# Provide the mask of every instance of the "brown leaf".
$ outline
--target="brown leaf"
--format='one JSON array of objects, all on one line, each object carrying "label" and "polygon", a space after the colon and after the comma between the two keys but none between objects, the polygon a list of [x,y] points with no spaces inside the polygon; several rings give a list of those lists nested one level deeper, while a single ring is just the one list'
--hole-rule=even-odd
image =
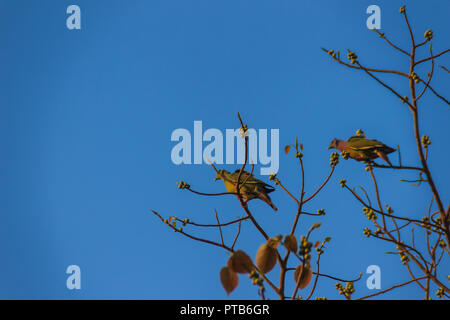
[{"label": "brown leaf", "polygon": [[239,282],[238,274],[228,267],[223,267],[220,271],[220,279],[223,286],[228,295],[236,288]]},{"label": "brown leaf", "polygon": [[286,145],[284,149],[286,155],[288,155],[290,150],[291,145],[290,147],[290,145]]},{"label": "brown leaf", "polygon": [[314,248],[316,248],[320,245],[320,241],[316,241],[315,246],[314,244]]},{"label": "brown leaf", "polygon": [[251,259],[244,251],[240,250],[238,250],[231,255],[227,263],[228,267],[232,269],[234,272],[241,273],[250,273],[253,269],[253,263]]},{"label": "brown leaf", "polygon": [[274,248],[267,244],[262,244],[259,248],[256,255],[256,263],[260,272],[265,273],[269,272],[275,267],[277,259],[276,251]]},{"label": "brown leaf", "polygon": [[298,248],[298,243],[296,238],[295,235],[288,235],[285,237],[284,244],[285,246],[289,251],[296,252]]},{"label": "brown leaf", "polygon": [[304,270],[303,271],[303,266],[302,264],[298,266],[297,266],[295,271],[294,274],[294,281],[299,282],[299,288],[302,289],[306,287],[310,282],[312,278],[313,273],[311,268],[309,264],[305,264]]},{"label": "brown leaf", "polygon": [[303,144],[300,144],[300,148],[302,152],[303,150]]}]

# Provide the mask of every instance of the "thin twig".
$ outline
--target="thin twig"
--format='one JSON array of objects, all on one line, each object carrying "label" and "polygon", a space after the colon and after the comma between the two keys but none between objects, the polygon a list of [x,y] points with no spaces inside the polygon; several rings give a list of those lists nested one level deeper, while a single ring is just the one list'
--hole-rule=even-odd
[{"label": "thin twig", "polygon": [[387,289],[379,291],[373,294],[368,295],[363,297],[358,298],[355,300],[362,300],[376,296],[390,291],[397,288],[404,286],[413,282],[427,278],[427,276],[423,276],[416,279],[413,279],[403,283],[396,285],[393,286]]},{"label": "thin twig", "polygon": [[220,233],[220,237],[222,245],[224,245],[224,241],[222,231],[221,225],[218,217],[217,210],[215,209],[214,211],[218,226],[219,231]]},{"label": "thin twig", "polygon": [[238,230],[234,240],[231,248],[234,249],[234,247],[240,234],[241,230],[241,222],[243,221],[239,221],[238,226]]},{"label": "thin twig", "polygon": [[408,56],[410,56],[410,54],[406,51],[393,44],[384,34],[384,33],[379,32],[377,29],[371,29],[373,30],[383,39],[390,45],[399,51],[403,53]]}]

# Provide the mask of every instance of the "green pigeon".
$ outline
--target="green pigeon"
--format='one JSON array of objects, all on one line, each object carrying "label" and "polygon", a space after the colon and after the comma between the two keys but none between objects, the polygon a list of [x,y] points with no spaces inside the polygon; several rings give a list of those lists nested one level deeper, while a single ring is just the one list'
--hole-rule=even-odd
[{"label": "green pigeon", "polygon": [[[263,201],[273,208],[273,210],[277,211],[277,207],[273,204],[271,199],[268,194],[274,191],[275,188],[267,184],[262,181],[257,179],[251,174],[244,170],[243,171],[240,178],[240,183],[244,183],[240,187],[240,192],[245,202],[257,198]],[[236,185],[239,175],[240,170],[236,170],[233,174],[225,170],[219,170],[215,178],[215,181],[219,180],[223,180],[225,187],[227,191],[232,193],[236,193]]]},{"label": "green pigeon", "polygon": [[365,138],[365,136],[353,136],[346,141],[335,138],[333,140],[330,144],[328,149],[334,148],[339,150],[339,151],[348,153],[349,157],[358,161],[369,161],[379,157],[381,158],[391,166],[392,165],[387,156],[389,154],[397,150],[387,146],[381,142]]}]

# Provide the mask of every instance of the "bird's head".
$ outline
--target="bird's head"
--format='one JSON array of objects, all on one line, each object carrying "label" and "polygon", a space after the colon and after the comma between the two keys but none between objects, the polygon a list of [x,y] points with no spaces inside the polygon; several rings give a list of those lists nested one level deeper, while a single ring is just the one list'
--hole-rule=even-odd
[{"label": "bird's head", "polygon": [[329,149],[337,149],[338,144],[339,140],[340,139],[334,138],[331,142],[328,148]]}]

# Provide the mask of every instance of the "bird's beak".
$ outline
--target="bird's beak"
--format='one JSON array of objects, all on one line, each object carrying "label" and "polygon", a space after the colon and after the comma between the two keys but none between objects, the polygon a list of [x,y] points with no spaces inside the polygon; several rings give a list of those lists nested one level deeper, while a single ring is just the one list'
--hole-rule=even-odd
[{"label": "bird's beak", "polygon": [[220,179],[217,177],[215,177],[214,182],[215,182]]}]

